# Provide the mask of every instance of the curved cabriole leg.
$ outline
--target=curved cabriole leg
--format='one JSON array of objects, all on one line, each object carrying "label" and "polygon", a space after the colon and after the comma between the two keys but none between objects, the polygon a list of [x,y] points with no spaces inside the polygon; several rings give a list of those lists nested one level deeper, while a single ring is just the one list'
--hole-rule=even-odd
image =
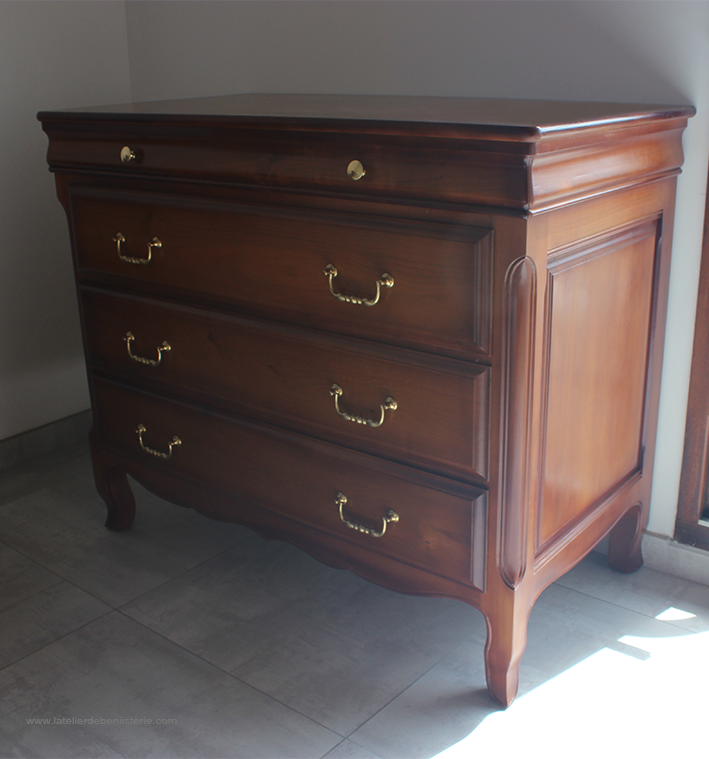
[{"label": "curved cabriole leg", "polygon": [[96,443],[93,431],[90,436],[92,462],[95,482],[98,491],[106,504],[108,511],[107,519],[104,525],[109,529],[117,531],[130,527],[134,520],[136,507],[134,497],[125,472],[118,469],[106,463],[102,450]]},{"label": "curved cabriole leg", "polygon": [[614,569],[626,573],[630,573],[635,571],[643,565],[643,561],[641,544],[645,526],[646,514],[642,504],[637,502],[631,507],[610,532],[609,538],[608,557],[609,566]]},{"label": "curved cabriole leg", "polygon": [[493,699],[505,707],[509,706],[517,695],[521,660],[526,647],[529,608],[517,598],[513,591],[506,591],[494,607],[484,612],[487,624],[487,641],[485,649],[485,663],[488,688]]}]

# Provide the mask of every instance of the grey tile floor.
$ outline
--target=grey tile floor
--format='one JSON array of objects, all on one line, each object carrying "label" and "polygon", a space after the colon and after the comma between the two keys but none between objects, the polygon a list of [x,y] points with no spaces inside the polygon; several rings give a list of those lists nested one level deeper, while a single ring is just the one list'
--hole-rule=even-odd
[{"label": "grey tile floor", "polygon": [[518,699],[507,711],[496,708],[486,694],[483,669],[484,623],[480,613],[456,601],[407,597],[373,586],[351,574],[325,567],[290,545],[265,541],[240,526],[214,522],[166,503],[136,486],[139,513],[132,530],[116,534],[103,529],[104,509],[94,489],[86,446],[75,445],[0,475],[0,757],[98,757],[406,759],[539,756],[550,757],[709,756],[709,588],[645,569],[629,577],[607,570],[602,556],[595,553],[542,594],[532,613]]}]

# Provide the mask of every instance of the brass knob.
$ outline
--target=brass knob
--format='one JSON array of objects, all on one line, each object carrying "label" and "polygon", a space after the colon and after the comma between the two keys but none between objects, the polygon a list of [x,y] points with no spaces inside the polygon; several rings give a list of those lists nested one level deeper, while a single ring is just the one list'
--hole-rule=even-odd
[{"label": "brass knob", "polygon": [[120,155],[121,161],[124,163],[130,163],[136,159],[136,155],[132,149],[128,146],[124,146],[121,150]]},{"label": "brass knob", "polygon": [[359,160],[352,160],[348,165],[347,169],[347,173],[349,177],[356,181],[360,179],[364,176],[366,172],[362,164]]}]

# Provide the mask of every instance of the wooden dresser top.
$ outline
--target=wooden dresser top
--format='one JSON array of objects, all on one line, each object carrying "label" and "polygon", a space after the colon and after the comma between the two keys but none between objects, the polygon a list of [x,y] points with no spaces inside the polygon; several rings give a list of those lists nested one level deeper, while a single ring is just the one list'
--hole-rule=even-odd
[{"label": "wooden dresser top", "polygon": [[[50,139],[48,161],[52,170],[125,172],[118,159],[122,145],[133,145],[138,156],[129,169],[131,175],[184,177],[327,192],[355,196],[410,198],[428,202],[458,203],[535,213],[605,192],[677,174],[682,161],[682,133],[694,107],[441,97],[252,94],[118,105],[39,113],[38,117]],[[354,184],[343,170],[354,157],[367,166],[368,179]]]},{"label": "wooden dresser top", "polygon": [[506,135],[515,141],[534,142],[546,135],[609,127],[635,126],[649,122],[691,117],[696,111],[689,105],[667,106],[660,105],[415,96],[295,95],[245,94],[238,95],[120,104],[53,112],[40,112],[39,121],[65,122],[116,121],[135,123],[175,123],[186,122],[225,126],[228,122],[251,127],[351,131],[397,134],[436,134],[440,136],[478,138],[493,134],[500,140]]}]

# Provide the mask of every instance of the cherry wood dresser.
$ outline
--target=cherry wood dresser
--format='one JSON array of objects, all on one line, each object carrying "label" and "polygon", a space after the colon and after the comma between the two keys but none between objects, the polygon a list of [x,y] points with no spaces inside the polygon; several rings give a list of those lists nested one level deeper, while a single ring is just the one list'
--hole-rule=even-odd
[{"label": "cherry wood dresser", "polygon": [[136,509],[126,474],[170,501],[296,544],[321,560],[400,592],[458,598],[481,610],[487,621],[486,673],[491,695],[506,706],[516,694],[529,612],[538,595],[610,533],[609,563],[623,572],[639,568],[652,474],[676,176],[682,161],[681,135],[693,108],[441,98],[250,95],[39,113],[49,140],[48,161],[69,220],[94,418],[91,442],[97,488],[108,506],[108,528],[130,527]]}]

